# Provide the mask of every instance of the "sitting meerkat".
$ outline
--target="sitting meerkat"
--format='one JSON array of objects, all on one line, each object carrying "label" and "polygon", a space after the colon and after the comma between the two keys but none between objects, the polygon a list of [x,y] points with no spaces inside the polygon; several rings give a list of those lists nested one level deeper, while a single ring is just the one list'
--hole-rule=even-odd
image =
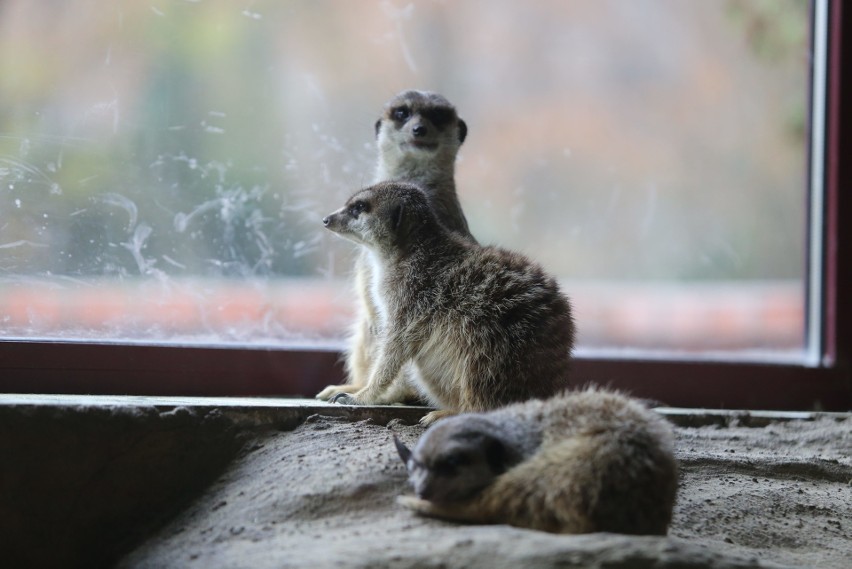
[{"label": "sitting meerkat", "polygon": [[428,430],[411,451],[395,437],[396,444],[417,497],[402,496],[397,501],[420,514],[454,521],[492,524],[499,523],[557,533],[615,532],[629,534],[665,535],[670,522],[677,488],[677,468],[673,453],[673,431],[663,418],[634,400],[617,393],[592,389],[558,396],[545,401],[531,401],[480,414],[465,414],[445,419]]},{"label": "sitting meerkat", "polygon": [[[446,98],[437,93],[414,90],[399,92],[385,104],[382,115],[375,123],[375,133],[379,154],[374,183],[391,180],[406,181],[418,184],[427,194],[439,220],[445,227],[473,241],[457,195],[454,176],[456,156],[468,133],[467,124],[459,117],[455,108]],[[347,382],[344,386],[330,386],[319,393],[316,398],[326,400],[341,392],[355,393],[365,386],[369,377],[370,364],[376,357],[380,323],[370,292],[375,277],[368,255],[363,249],[356,259],[354,272],[358,314],[346,352],[345,363]],[[402,389],[394,398],[400,401],[417,399],[417,394],[410,389],[407,382],[399,382],[398,386]],[[407,374],[414,373],[409,367],[402,371]]]},{"label": "sitting meerkat", "polygon": [[[525,256],[498,248],[482,246],[460,236],[441,225],[426,194],[411,183],[384,182],[358,192],[341,208],[322,220],[328,229],[367,248],[375,279],[369,291],[380,321],[377,355],[371,366],[367,384],[352,395],[329,388],[336,402],[379,405],[395,403],[400,381],[412,381],[424,399],[441,410],[428,413],[422,421],[425,425],[454,412],[481,411],[532,398],[545,398],[567,388],[574,327],[569,301],[560,291],[555,279]],[[400,375],[401,368],[410,363],[417,373]]]}]

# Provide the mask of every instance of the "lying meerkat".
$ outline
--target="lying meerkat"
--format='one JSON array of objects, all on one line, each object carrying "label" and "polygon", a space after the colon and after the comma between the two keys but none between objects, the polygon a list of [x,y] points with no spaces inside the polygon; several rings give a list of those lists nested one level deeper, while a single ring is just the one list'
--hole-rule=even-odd
[{"label": "lying meerkat", "polygon": [[[539,266],[522,255],[494,247],[481,246],[450,231],[440,223],[426,194],[413,184],[386,182],[362,190],[349,199],[345,206],[322,220],[327,228],[367,248],[375,278],[369,291],[380,323],[377,354],[366,385],[350,396],[342,386],[325,390],[335,401],[353,404],[395,404],[401,381],[411,381],[425,400],[442,410],[427,414],[422,421],[425,425],[455,412],[488,410],[517,401],[548,397],[568,387],[570,355],[574,339],[574,327],[569,301],[560,291],[555,279]],[[400,376],[400,369],[410,363],[417,373]]]},{"label": "lying meerkat", "polygon": [[[454,174],[457,154],[467,135],[467,125],[458,115],[454,106],[444,97],[436,93],[413,90],[398,93],[385,104],[382,115],[375,124],[375,133],[379,152],[375,181],[399,180],[417,183],[427,194],[439,221],[450,230],[473,240],[457,195]],[[355,262],[355,287],[358,299],[358,315],[345,356],[346,386],[329,386],[316,397],[326,400],[341,392],[354,393],[365,386],[369,377],[370,364],[377,355],[377,340],[380,324],[370,292],[375,277],[367,253],[362,250]],[[394,397],[400,401],[416,399],[417,394],[408,388],[406,382],[399,382],[400,392]],[[413,373],[409,368],[402,373]]]},{"label": "lying meerkat", "polygon": [[460,415],[443,420],[428,430],[411,451],[395,438],[396,445],[417,497],[401,496],[398,502],[423,515],[463,522],[498,523],[557,533],[615,532],[619,533],[665,535],[670,522],[677,488],[677,468],[673,453],[673,433],[667,421],[638,402],[617,393],[592,389],[558,396],[545,401],[529,401],[486,413]]}]

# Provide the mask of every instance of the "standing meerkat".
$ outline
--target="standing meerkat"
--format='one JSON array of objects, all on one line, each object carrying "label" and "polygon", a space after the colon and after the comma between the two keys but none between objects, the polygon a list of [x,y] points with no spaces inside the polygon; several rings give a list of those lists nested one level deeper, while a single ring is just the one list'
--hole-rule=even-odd
[{"label": "standing meerkat", "polygon": [[385,104],[382,116],[374,125],[379,153],[374,183],[385,181],[401,181],[413,183],[421,187],[426,193],[440,222],[450,230],[473,240],[458,198],[454,177],[457,154],[467,135],[467,125],[458,115],[454,106],[444,97],[438,93],[410,90],[399,93]]},{"label": "standing meerkat", "polygon": [[465,414],[446,419],[429,429],[411,451],[395,438],[396,445],[417,497],[402,496],[397,501],[423,515],[462,522],[499,523],[557,533],[615,532],[629,534],[665,535],[670,524],[677,488],[677,466],[674,458],[672,429],[663,418],[634,400],[617,393],[590,389],[541,401],[531,401],[480,414]]},{"label": "standing meerkat", "polygon": [[[374,125],[379,153],[374,183],[391,180],[406,181],[418,184],[427,194],[439,220],[445,227],[473,241],[457,195],[454,177],[457,154],[467,135],[467,125],[458,115],[454,106],[444,97],[436,93],[413,90],[398,93],[385,104],[382,115]],[[347,384],[343,386],[330,386],[316,396],[326,400],[341,392],[354,393],[366,385],[369,375],[370,365],[377,355],[376,341],[381,323],[370,292],[376,278],[366,252],[361,250],[355,262],[355,285],[358,301],[358,314],[345,358]],[[408,389],[398,393],[395,399],[400,402],[417,397]]]},{"label": "standing meerkat", "polygon": [[[387,181],[358,192],[343,207],[322,220],[327,228],[365,247],[375,276],[369,291],[381,324],[376,353],[366,385],[348,396],[345,389],[328,388],[335,399],[352,404],[393,404],[402,382],[412,382],[424,400],[441,409],[427,414],[422,421],[425,425],[455,412],[488,410],[517,401],[549,397],[567,387],[574,330],[570,304],[552,277],[525,256],[494,247],[484,247],[441,226],[427,195],[415,185]],[[400,375],[400,370],[409,363],[415,373]]]}]

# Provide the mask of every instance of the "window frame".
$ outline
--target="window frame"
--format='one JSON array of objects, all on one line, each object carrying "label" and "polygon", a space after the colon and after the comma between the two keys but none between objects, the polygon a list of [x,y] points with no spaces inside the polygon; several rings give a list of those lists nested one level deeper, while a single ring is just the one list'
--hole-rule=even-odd
[{"label": "window frame", "polygon": [[[852,160],[841,158],[852,156],[852,9],[844,10],[840,0],[827,0],[828,35],[826,60],[824,166],[816,175],[823,177],[821,206],[810,222],[822,232],[821,258],[811,257],[809,266],[818,268],[820,278],[810,280],[821,288],[820,302],[810,310],[817,355],[811,363],[762,363],[692,359],[576,357],[573,374],[578,382],[609,385],[670,406],[739,409],[818,410],[852,410],[852,227],[839,221],[852,218]],[[222,396],[312,396],[326,385],[343,381],[341,355],[338,351],[260,347],[204,346],[107,342],[73,342],[26,340],[0,340],[0,393]]]}]

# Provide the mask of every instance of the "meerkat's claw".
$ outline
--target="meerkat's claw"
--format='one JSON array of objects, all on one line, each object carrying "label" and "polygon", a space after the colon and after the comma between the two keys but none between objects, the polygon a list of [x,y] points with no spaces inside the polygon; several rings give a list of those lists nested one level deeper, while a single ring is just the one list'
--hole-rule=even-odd
[{"label": "meerkat's claw", "polygon": [[330,401],[339,394],[346,393],[353,393],[361,389],[360,387],[348,384],[342,385],[330,385],[323,389],[320,393],[316,395],[316,399]]},{"label": "meerkat's claw", "polygon": [[335,404],[352,405],[358,405],[357,401],[354,397],[349,394],[345,393],[338,393],[331,398],[330,402]]}]

